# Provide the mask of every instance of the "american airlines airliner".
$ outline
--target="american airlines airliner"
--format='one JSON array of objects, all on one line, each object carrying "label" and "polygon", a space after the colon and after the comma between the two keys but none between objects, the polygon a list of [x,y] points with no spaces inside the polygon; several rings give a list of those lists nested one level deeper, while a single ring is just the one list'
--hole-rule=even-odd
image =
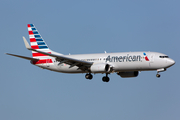
[{"label": "american airlines airliner", "polygon": [[116,73],[123,78],[136,77],[138,76],[140,70],[141,71],[157,71],[156,77],[160,77],[159,71],[160,72],[162,72],[167,70],[167,69],[175,64],[175,61],[164,54],[156,52],[124,52],[112,53],[90,54],[66,55],[52,51],[47,45],[36,28],[34,24],[29,24],[27,25],[28,29],[30,42],[30,46],[24,36],[23,38],[25,45],[28,50],[32,51],[32,57],[29,57],[18,55],[7,53],[5,54],[9,55],[22,58],[28,60],[30,60],[31,64],[35,65],[43,69],[47,69],[53,71],[65,73],[85,73],[85,78],[91,80],[93,77],[92,73],[93,74],[101,73],[106,75],[102,78],[103,83],[104,82],[109,82],[110,79],[109,79],[108,75],[112,73]]}]

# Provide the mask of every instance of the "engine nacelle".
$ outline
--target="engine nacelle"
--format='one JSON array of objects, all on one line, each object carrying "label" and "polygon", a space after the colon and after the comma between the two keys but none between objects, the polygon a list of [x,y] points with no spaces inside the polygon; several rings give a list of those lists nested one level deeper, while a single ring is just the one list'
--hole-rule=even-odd
[{"label": "engine nacelle", "polygon": [[131,71],[129,72],[118,72],[117,74],[121,76],[123,78],[136,77],[138,76],[139,72],[137,71]]},{"label": "engine nacelle", "polygon": [[98,64],[93,64],[90,69],[92,73],[106,73],[110,71],[110,65],[105,63],[102,63]]}]

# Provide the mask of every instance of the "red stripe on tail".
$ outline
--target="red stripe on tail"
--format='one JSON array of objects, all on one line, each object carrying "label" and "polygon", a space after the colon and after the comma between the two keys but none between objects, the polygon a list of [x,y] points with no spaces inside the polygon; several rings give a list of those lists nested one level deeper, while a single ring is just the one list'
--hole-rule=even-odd
[{"label": "red stripe on tail", "polygon": [[53,63],[52,60],[53,59],[42,59],[44,60],[33,61],[33,64],[42,64],[49,63]]},{"label": "red stripe on tail", "polygon": [[[49,56],[44,54],[38,53],[32,53],[32,56],[34,57],[45,56]],[[50,53],[51,55],[51,52],[47,52]]]},{"label": "red stripe on tail", "polygon": [[36,39],[34,38],[30,38],[30,42],[36,42]]},{"label": "red stripe on tail", "polygon": [[38,45],[33,45],[35,46],[31,46],[32,49],[39,49]]},{"label": "red stripe on tail", "polygon": [[29,35],[33,35],[34,34],[33,31],[29,31]]},{"label": "red stripe on tail", "polygon": [[27,27],[31,27],[29,23],[27,26]]}]

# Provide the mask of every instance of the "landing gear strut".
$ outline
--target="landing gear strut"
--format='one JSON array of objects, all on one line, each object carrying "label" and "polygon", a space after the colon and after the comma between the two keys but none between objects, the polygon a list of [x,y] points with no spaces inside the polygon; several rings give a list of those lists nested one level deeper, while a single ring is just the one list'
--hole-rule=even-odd
[{"label": "landing gear strut", "polygon": [[160,78],[160,75],[158,70],[156,76],[158,78]]},{"label": "landing gear strut", "polygon": [[163,72],[166,71],[166,68],[160,68],[162,69],[157,69],[157,72],[156,77],[159,78],[160,78],[160,76],[159,72]]},{"label": "landing gear strut", "polygon": [[107,75],[103,77],[102,80],[104,82],[109,82],[110,78],[108,77],[108,73],[105,74]]},{"label": "landing gear strut", "polygon": [[93,77],[94,76],[90,73],[89,73],[85,75],[85,78],[91,80]]}]

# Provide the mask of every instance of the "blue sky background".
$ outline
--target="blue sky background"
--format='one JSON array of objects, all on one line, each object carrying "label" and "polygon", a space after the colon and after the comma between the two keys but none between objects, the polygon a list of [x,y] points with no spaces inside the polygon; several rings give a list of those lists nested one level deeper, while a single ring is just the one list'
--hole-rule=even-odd
[{"label": "blue sky background", "polygon": [[[138,120],[179,120],[180,116],[180,90],[179,63],[180,55],[179,57],[180,21],[180,0],[153,0],[149,1],[139,0],[93,0],[89,1],[85,0],[68,0],[64,1],[58,0],[46,0],[42,1],[38,0],[1,0],[0,5],[0,19],[1,27],[0,32],[1,40],[0,49],[1,53],[0,82],[0,120],[7,120],[73,120]],[[161,79],[156,78],[156,71],[146,72],[141,72],[137,78],[130,78],[124,79],[115,74],[110,74],[110,83],[105,83],[101,80],[104,75],[100,74],[95,74],[92,81],[86,80],[83,74],[64,74],[41,69],[30,64],[29,61],[5,55],[6,52],[18,54],[27,56],[31,56],[31,52],[25,48],[22,38],[23,35],[28,39],[27,23],[34,23],[50,48],[55,51],[65,54],[78,54],[110,52],[147,51],[154,51],[164,53],[168,55],[177,62],[176,64],[165,72],[161,73]]]}]

